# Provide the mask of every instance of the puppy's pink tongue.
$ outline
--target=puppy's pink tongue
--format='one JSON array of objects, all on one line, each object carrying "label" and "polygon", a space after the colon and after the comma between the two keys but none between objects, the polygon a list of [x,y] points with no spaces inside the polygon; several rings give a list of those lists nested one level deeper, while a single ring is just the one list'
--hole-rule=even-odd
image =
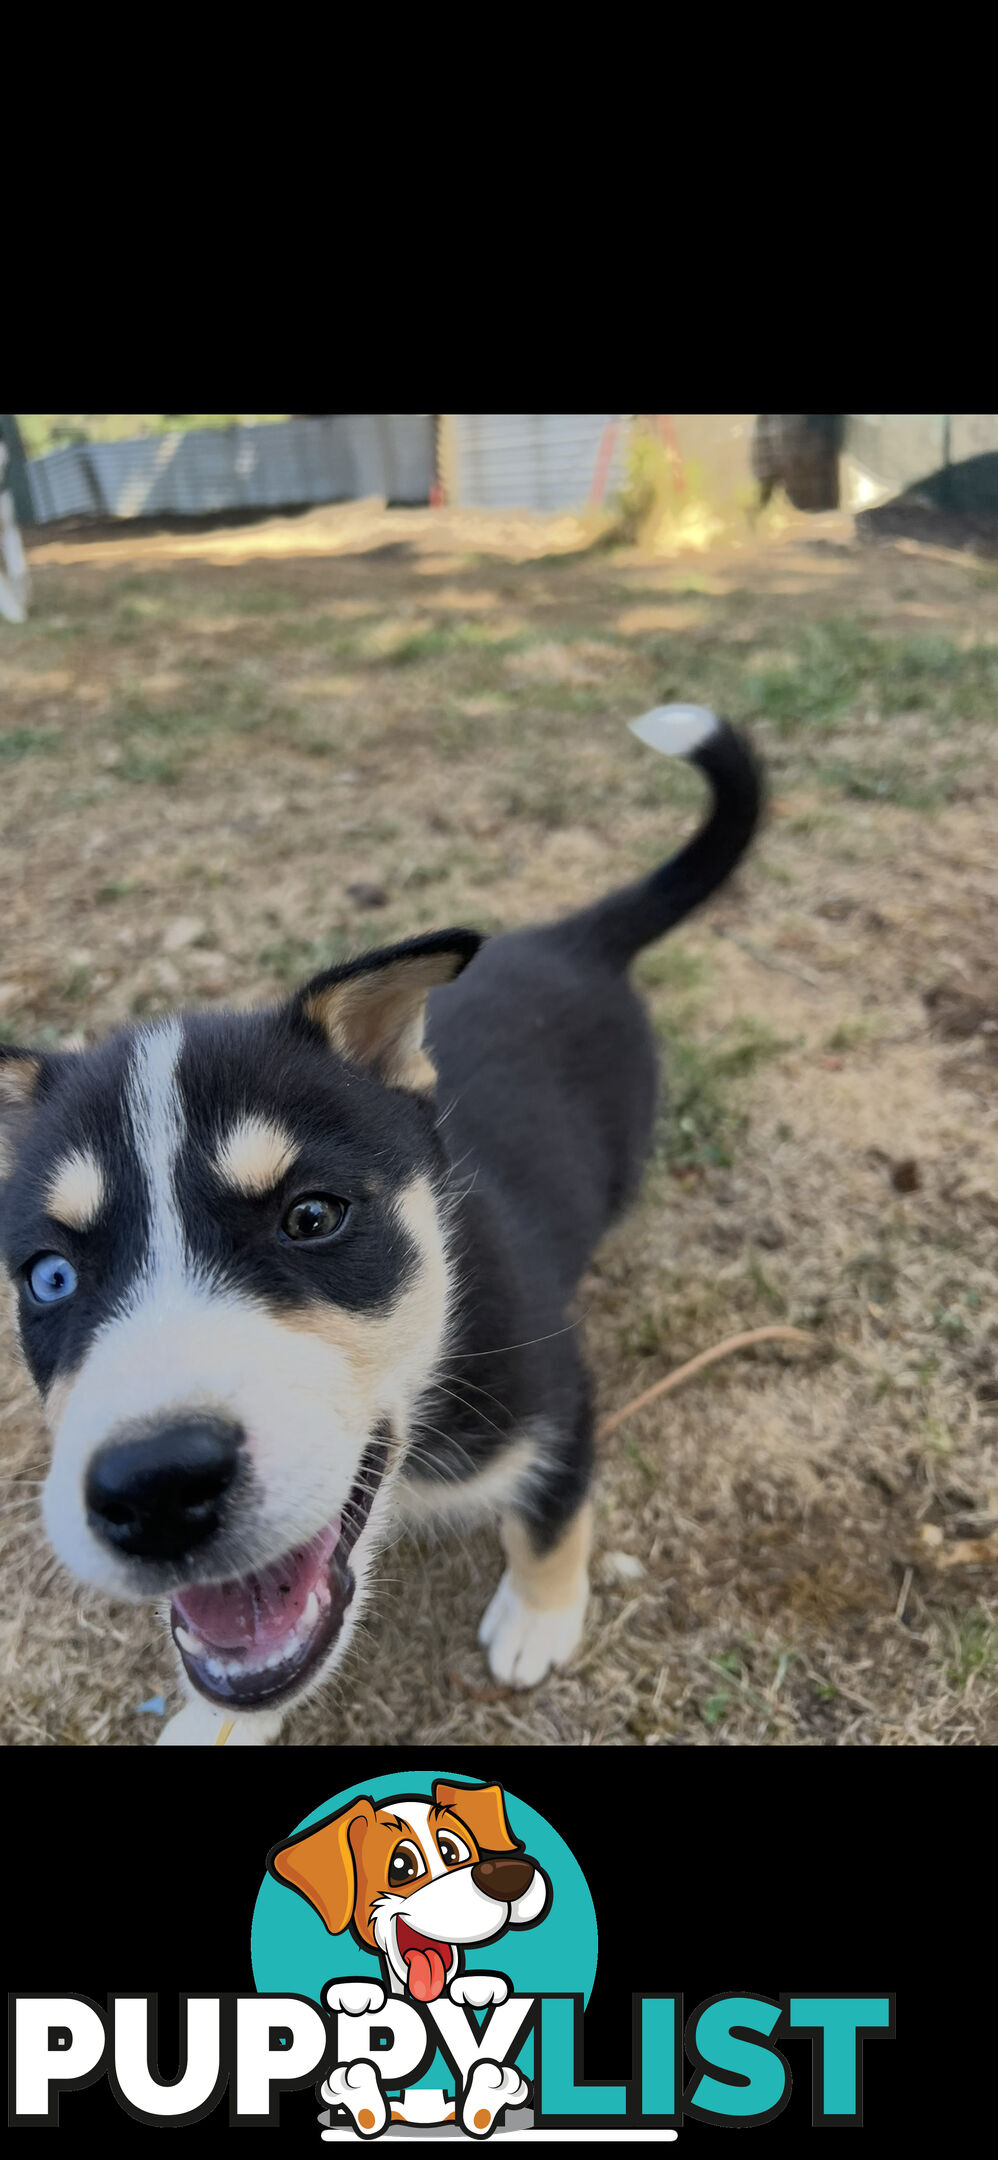
[{"label": "puppy's pink tongue", "polygon": [[431,1946],[424,1949],[410,1948],[403,1953],[408,1970],[410,1991],[415,1999],[424,2002],[433,2002],[442,1992],[446,1976],[446,1969],[444,1961],[436,1947]]},{"label": "puppy's pink tongue", "polygon": [[174,1611],[181,1622],[203,1641],[221,1650],[275,1647],[301,1620],[313,1590],[328,1603],[328,1568],[340,1534],[340,1518],[336,1518],[320,1536],[305,1547],[296,1549],[261,1573],[218,1584],[194,1585],[173,1599]]}]

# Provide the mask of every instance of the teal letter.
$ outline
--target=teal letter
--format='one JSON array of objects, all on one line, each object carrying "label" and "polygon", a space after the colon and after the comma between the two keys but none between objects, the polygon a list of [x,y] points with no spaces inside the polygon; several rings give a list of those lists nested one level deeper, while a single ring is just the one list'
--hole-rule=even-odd
[{"label": "teal letter", "polygon": [[865,2028],[889,2030],[891,2023],[890,1997],[790,1997],[789,2016],[792,2025],[817,2031],[820,2035],[821,2090],[815,2094],[821,2118],[832,2116],[854,2118],[858,2112],[858,2068],[861,2042],[858,2034]]},{"label": "teal letter", "polygon": [[641,2110],[644,2115],[671,2116],[676,2113],[676,2001],[674,1997],[641,1999]]},{"label": "teal letter", "polygon": [[771,2116],[783,2105],[788,2091],[787,2065],[777,2050],[734,2037],[732,2027],[745,2028],[769,2036],[781,2016],[781,2006],[756,1997],[725,1996],[704,2006],[695,2020],[693,2043],[698,2054],[718,2069],[745,2079],[743,2084],[724,2083],[704,2073],[693,2086],[687,2100],[698,2110],[713,2117],[744,2121]]},{"label": "teal letter", "polygon": [[540,2000],[539,2042],[536,2081],[540,2097],[539,2120],[562,2116],[595,2117],[622,2117],[627,2112],[627,2085],[601,2085],[594,2083],[576,2083],[574,2041],[578,2006],[578,2029],[581,2034],[581,1997],[543,1996]]}]

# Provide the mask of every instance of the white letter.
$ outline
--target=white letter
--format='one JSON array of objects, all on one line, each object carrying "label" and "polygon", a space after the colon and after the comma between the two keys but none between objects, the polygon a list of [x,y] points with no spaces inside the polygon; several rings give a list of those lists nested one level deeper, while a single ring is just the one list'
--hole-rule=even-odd
[{"label": "white letter", "polygon": [[123,2097],[140,2113],[166,2119],[187,2116],[204,2107],[215,2095],[220,2081],[220,2009],[218,1996],[189,1997],[186,2004],[186,2063],[182,2076],[172,2084],[162,2083],[149,2069],[149,1997],[117,1997],[114,2003],[114,2071]]},{"label": "white letter", "polygon": [[[101,2063],[105,2042],[103,2018],[92,2005],[72,1996],[40,1996],[15,1998],[15,2115],[28,2117],[39,2116],[57,2122],[59,2087],[85,2083]],[[51,2046],[49,2037],[61,2031],[70,2033],[68,2046]],[[56,2097],[49,2096],[54,2085]]]},{"label": "white letter", "polygon": [[[328,2028],[318,2008],[294,1996],[239,1997],[236,2008],[236,2115],[272,2119],[272,2088],[304,2086],[319,2068],[328,2047]],[[276,2027],[290,2031],[290,2045],[273,2048],[270,2035]]]},{"label": "white letter", "polygon": [[[336,2065],[341,2066],[365,2060],[373,2064],[383,2085],[394,2086],[416,2077],[431,2058],[427,2029],[420,2012],[412,2005],[398,1998],[389,1998],[377,2011],[354,2014],[339,2011],[336,2016]],[[375,2045],[373,2035],[378,2031],[390,2033],[390,2044],[386,2047]]]},{"label": "white letter", "polygon": [[475,2066],[482,2062],[505,2063],[515,2056],[523,2039],[534,2004],[534,1998],[512,1996],[493,2009],[482,2031],[456,2001],[441,1997],[428,2006],[430,2016],[437,2029],[444,2051],[467,2085]]}]

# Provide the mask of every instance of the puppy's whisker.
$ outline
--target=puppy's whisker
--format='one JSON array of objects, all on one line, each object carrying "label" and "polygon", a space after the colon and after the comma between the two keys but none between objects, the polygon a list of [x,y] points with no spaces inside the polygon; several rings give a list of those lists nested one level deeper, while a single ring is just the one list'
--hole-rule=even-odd
[{"label": "puppy's whisker", "polygon": [[481,1394],[494,1403],[504,1415],[512,1415],[510,1408],[490,1391],[468,1378],[462,1373],[455,1374],[445,1370],[442,1377],[453,1385],[463,1388],[469,1388],[474,1393]]},{"label": "puppy's whisker", "polygon": [[535,1346],[575,1332],[581,1324],[579,1320],[575,1320],[563,1327],[523,1341],[502,1345],[486,1351],[461,1351],[462,1361],[487,1357],[492,1358]]},{"label": "puppy's whisker", "polygon": [[[444,1385],[443,1381],[438,1381],[437,1385],[440,1392],[446,1395],[472,1416],[479,1418],[503,1439],[508,1438],[508,1432],[476,1405],[467,1403],[461,1395],[452,1388]],[[498,1408],[504,1407],[499,1403]]]}]

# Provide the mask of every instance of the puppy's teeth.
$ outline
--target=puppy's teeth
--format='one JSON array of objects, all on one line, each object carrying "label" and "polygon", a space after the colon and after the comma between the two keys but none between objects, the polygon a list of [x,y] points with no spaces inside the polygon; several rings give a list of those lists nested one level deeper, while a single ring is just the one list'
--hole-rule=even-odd
[{"label": "puppy's teeth", "polygon": [[251,1662],[247,1656],[229,1658],[207,1654],[207,1646],[185,1627],[177,1626],[173,1633],[179,1647],[202,1664],[206,1672],[214,1678],[225,1680],[251,1679],[253,1675],[271,1671],[294,1660],[312,1637],[321,1623],[327,1604],[314,1589],[294,1629],[268,1657],[258,1662]]}]

